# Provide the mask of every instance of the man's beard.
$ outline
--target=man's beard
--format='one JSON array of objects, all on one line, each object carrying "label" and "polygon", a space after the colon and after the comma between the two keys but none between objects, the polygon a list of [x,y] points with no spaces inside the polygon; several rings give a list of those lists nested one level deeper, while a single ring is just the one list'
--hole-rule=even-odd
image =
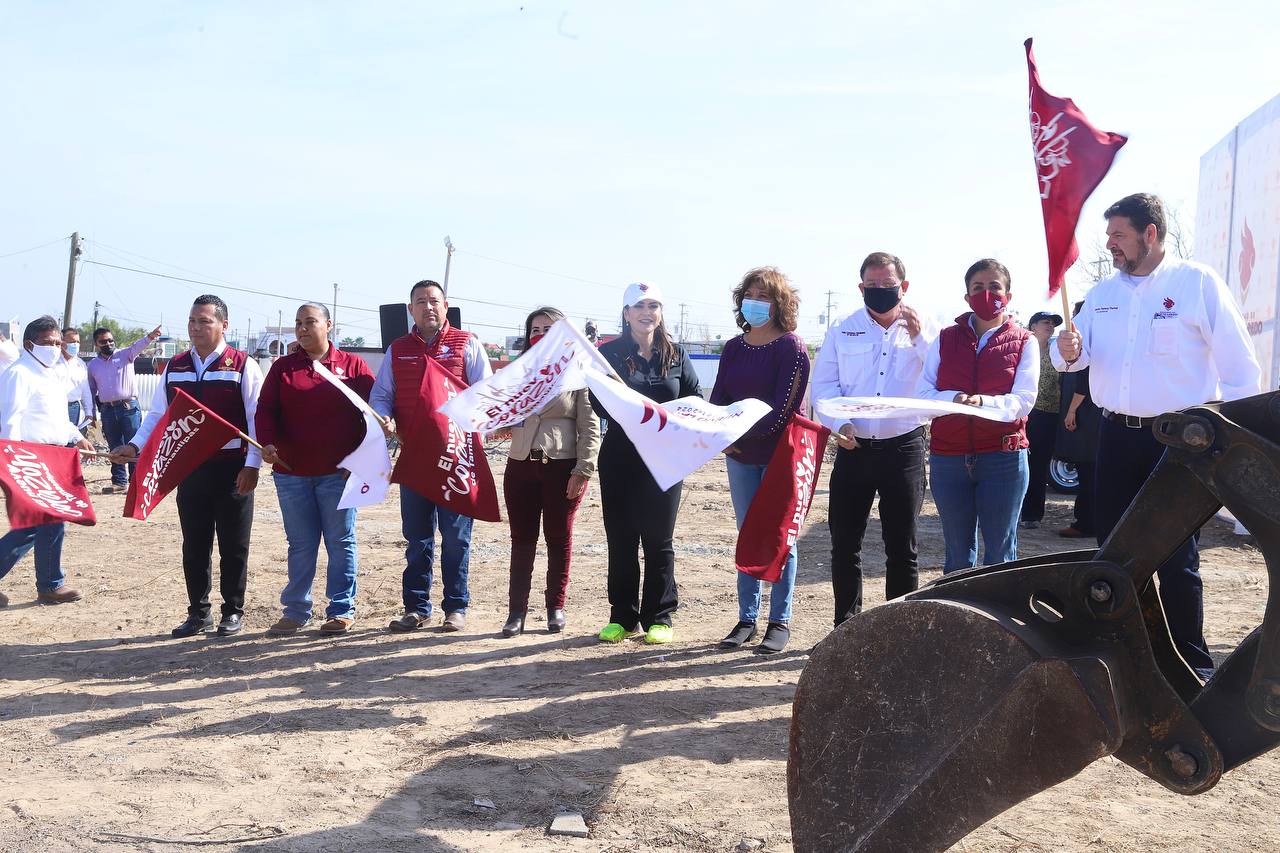
[{"label": "man's beard", "polygon": [[1132,274],[1137,268],[1148,256],[1150,252],[1148,247],[1144,242],[1139,245],[1139,255],[1134,259],[1130,259],[1122,253],[1119,258],[1113,257],[1113,263],[1117,269],[1122,269],[1127,273]]}]

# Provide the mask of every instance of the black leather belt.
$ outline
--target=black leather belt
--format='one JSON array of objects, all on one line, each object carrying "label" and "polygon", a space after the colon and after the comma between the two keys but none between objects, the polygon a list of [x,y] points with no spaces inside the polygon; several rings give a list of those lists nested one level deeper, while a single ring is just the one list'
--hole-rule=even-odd
[{"label": "black leather belt", "polygon": [[857,438],[859,448],[875,449],[890,448],[899,446],[924,435],[924,426],[920,426],[910,432],[897,436],[885,439],[871,439]]},{"label": "black leather belt", "polygon": [[110,401],[99,401],[99,408],[106,408],[125,407],[131,404],[136,405],[136,399],[128,399],[130,400]]},{"label": "black leather belt", "polygon": [[1143,429],[1148,428],[1156,421],[1156,417],[1141,417],[1123,414],[1103,409],[1102,414],[1107,419],[1131,429]]}]

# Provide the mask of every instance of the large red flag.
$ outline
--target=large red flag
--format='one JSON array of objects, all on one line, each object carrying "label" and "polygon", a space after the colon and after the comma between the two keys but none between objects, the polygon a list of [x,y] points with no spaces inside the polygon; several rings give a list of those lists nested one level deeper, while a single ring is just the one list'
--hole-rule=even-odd
[{"label": "large red flag", "polygon": [[758,491],[753,498],[738,536],[735,560],[737,570],[774,584],[780,579],[789,551],[796,541],[811,504],[822,463],[829,429],[798,414],[793,414],[770,460]]},{"label": "large red flag", "polygon": [[438,409],[463,390],[455,379],[433,359],[427,358],[416,412],[408,423],[396,425],[405,440],[390,481],[407,486],[442,507],[463,515],[485,521],[500,521],[497,489],[478,433],[464,431]]},{"label": "large red flag", "polygon": [[230,441],[240,435],[240,430],[204,407],[179,388],[173,399],[138,455],[137,472],[130,482],[123,516],[144,521],[163,498],[200,465]]},{"label": "large red flag", "polygon": [[1024,43],[1029,71],[1029,108],[1034,157],[1037,169],[1047,246],[1049,270],[1049,296],[1053,296],[1062,285],[1066,272],[1079,256],[1075,232],[1082,206],[1107,173],[1118,151],[1128,141],[1126,136],[1095,129],[1072,100],[1050,95],[1041,87],[1030,38]]},{"label": "large red flag", "polygon": [[96,519],[83,477],[78,449],[18,441],[0,440],[0,488],[5,494],[10,528],[19,529],[59,522],[71,522],[86,525],[95,525]]}]

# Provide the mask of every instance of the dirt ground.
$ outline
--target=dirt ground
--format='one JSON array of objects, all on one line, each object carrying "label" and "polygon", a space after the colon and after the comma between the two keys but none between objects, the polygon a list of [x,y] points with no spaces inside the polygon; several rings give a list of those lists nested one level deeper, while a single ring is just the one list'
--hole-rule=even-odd
[{"label": "dirt ground", "polygon": [[[767,850],[791,850],[785,779],[790,704],[809,649],[828,632],[831,621],[826,489],[818,494],[802,544],[792,645],[777,657],[717,650],[715,643],[737,620],[732,556],[735,534],[722,461],[688,479],[676,539],[681,604],[673,646],[600,645],[593,635],[606,622],[605,550],[597,489],[591,490],[577,521],[567,632],[549,636],[535,608],[530,633],[506,641],[497,632],[506,615],[507,531],[503,524],[477,524],[471,568],[472,604],[465,633],[390,635],[384,625],[399,614],[402,556],[397,497],[360,513],[358,623],[350,636],[323,639],[314,630],[288,639],[267,638],[263,630],[277,617],[286,546],[270,477],[258,489],[244,634],[236,638],[169,639],[185,608],[175,504],[170,497],[146,524],[120,518],[123,496],[97,496],[98,527],[69,529],[64,562],[84,601],[61,607],[36,607],[30,557],[2,583],[13,602],[0,617],[0,850],[188,851],[194,849],[279,851],[650,850],[729,851],[754,838]],[[956,850],[1232,851],[1280,849],[1280,751],[1231,773],[1205,795],[1184,799],[1110,758],[991,821],[957,846]],[[1261,619],[1267,588],[1263,558],[1251,544],[1214,521],[1204,536],[1208,639],[1223,656]],[[1066,549],[1054,531],[1070,522],[1069,499],[1054,496],[1044,528],[1021,534],[1023,555]],[[586,840],[547,836],[547,824],[561,808],[582,811],[592,831]],[[922,566],[940,566],[943,539],[931,502],[922,520]],[[882,566],[878,522],[871,522],[866,563]],[[883,601],[883,574],[873,569],[867,590],[870,606]],[[107,480],[105,467],[87,471],[94,491]]]}]

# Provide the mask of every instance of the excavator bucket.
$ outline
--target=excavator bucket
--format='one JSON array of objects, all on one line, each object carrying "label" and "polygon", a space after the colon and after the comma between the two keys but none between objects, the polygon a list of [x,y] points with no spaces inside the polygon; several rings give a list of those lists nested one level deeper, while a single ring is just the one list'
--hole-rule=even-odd
[{"label": "excavator bucket", "polygon": [[[1163,415],[1152,428],[1168,448],[1163,459],[1101,550],[1042,556],[948,575],[920,590],[849,619],[816,647],[800,679],[793,707],[788,782],[793,840],[797,851],[942,851],[1009,807],[1074,775],[1100,757],[1112,755],[1174,791],[1189,795],[1207,791],[1226,771],[1280,744],[1280,445],[1280,393]],[[1153,579],[1156,569],[1225,503],[1250,528],[1267,558],[1271,596],[1263,623],[1222,665],[1206,686],[1176,652]]]}]

